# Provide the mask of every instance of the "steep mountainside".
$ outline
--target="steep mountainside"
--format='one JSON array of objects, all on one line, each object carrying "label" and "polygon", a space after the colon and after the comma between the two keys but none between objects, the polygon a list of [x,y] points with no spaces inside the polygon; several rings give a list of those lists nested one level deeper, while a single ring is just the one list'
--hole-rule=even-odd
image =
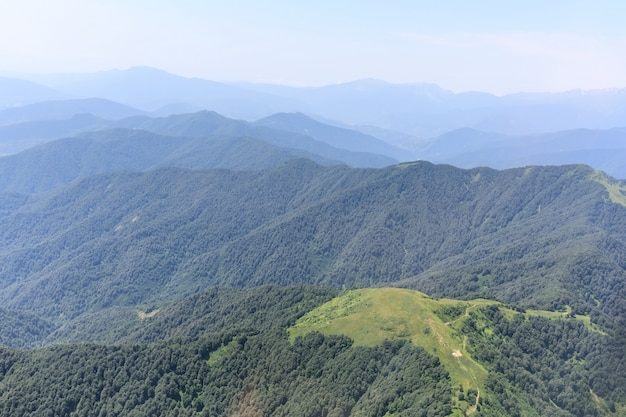
[{"label": "steep mountainside", "polygon": [[498,171],[487,169],[464,170],[422,162],[379,169],[324,168],[307,161],[293,161],[275,168],[259,172],[191,171],[169,168],[143,173],[121,173],[92,177],[50,195],[19,201],[0,218],[1,303],[8,308],[25,309],[55,317],[68,317],[117,305],[129,305],[172,297],[215,285],[250,286],[265,284],[322,284],[340,287],[398,284],[422,290],[429,294],[462,297],[472,294],[494,297],[507,302],[550,309],[571,305],[576,313],[591,313],[596,321],[620,317],[625,298],[626,204],[622,185],[584,166],[575,166]]}]

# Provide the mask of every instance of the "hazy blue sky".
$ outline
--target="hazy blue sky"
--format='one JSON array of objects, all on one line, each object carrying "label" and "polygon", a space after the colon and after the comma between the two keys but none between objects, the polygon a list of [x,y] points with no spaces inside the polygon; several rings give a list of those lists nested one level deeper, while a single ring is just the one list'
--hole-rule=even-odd
[{"label": "hazy blue sky", "polygon": [[625,1],[505,0],[356,1],[168,0],[5,0],[0,3],[0,72],[79,72],[126,68],[139,65],[156,67],[181,75],[223,81],[246,81],[301,85],[322,85],[364,78],[377,78],[392,82],[432,82],[455,91],[480,90],[499,94],[520,91],[561,91],[578,87],[588,89],[626,86],[626,5]]}]

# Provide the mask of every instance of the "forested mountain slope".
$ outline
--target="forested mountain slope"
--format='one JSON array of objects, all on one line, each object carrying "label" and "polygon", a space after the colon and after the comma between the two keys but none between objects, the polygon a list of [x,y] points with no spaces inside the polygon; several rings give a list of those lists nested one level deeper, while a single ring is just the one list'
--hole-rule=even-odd
[{"label": "forested mountain slope", "polygon": [[[306,135],[259,126],[254,126],[246,122],[226,118],[210,111],[160,118],[136,117],[125,119],[118,123],[83,116],[106,130],[79,133],[74,137],[56,140],[31,148],[17,154],[0,158],[0,190],[27,194],[48,191],[93,174],[124,170],[141,171],[161,166],[172,166],[193,169],[224,168],[239,170],[257,170],[272,167],[291,159],[307,158],[324,165],[345,164],[357,167],[380,167],[392,165],[398,161],[387,156],[338,148]],[[40,122],[22,127],[26,129],[53,128],[66,129],[55,122]],[[72,119],[66,123],[72,124],[81,120]],[[8,140],[6,147],[15,146]]]},{"label": "forested mountain slope", "polygon": [[[301,128],[301,123],[296,126],[292,124],[268,125],[260,122],[252,123],[241,120],[227,118],[211,111],[202,111],[197,113],[173,115],[159,118],[139,117],[133,117],[116,122],[114,126],[146,130],[164,135],[177,136],[200,136],[211,135],[225,137],[249,137],[262,140],[279,147],[298,149],[328,158],[343,161],[349,165],[357,167],[381,167],[393,164],[400,159],[401,151],[390,146],[385,146],[378,143],[378,147],[368,146],[367,141],[377,141],[373,138],[345,129],[338,129],[328,125],[319,124],[317,131],[309,132]],[[347,139],[357,137],[360,142],[365,142],[357,146],[347,143]],[[287,115],[293,118],[296,115]]]},{"label": "forested mountain slope", "polygon": [[175,297],[214,285],[253,286],[264,284],[322,284],[337,287],[395,285],[409,286],[437,296],[465,297],[471,294],[494,297],[506,302],[549,309],[571,305],[577,313],[592,313],[597,321],[622,317],[625,296],[626,210],[621,186],[586,166],[540,167],[499,171],[488,169],[464,170],[422,162],[381,169],[353,169],[343,166],[326,168],[301,159],[267,170],[254,172],[196,171],[168,168],[142,173],[117,173],[91,177],[52,194],[17,202],[0,217],[0,262],[0,300],[6,308],[30,310],[57,320],[116,305],[122,306]]},{"label": "forested mountain slope", "polygon": [[95,340],[101,343],[59,344],[23,352],[0,347],[0,416],[63,415],[232,415],[310,416],[323,415],[368,416],[401,415],[454,416],[581,416],[624,415],[624,376],[614,362],[616,352],[605,334],[589,328],[584,317],[536,311],[521,314],[494,301],[480,300],[465,301],[434,299],[413,291],[396,289],[368,289],[343,292],[320,288],[267,286],[247,289],[212,289],[178,301],[152,305],[147,311],[141,308],[104,311],[69,323],[50,335],[53,340]]},{"label": "forested mountain slope", "polygon": [[281,148],[259,140],[245,137],[181,137],[165,136],[141,130],[115,129],[82,134],[78,137],[57,140],[17,154],[0,158],[0,191],[28,194],[49,191],[66,185],[76,180],[96,174],[123,171],[143,171],[162,166],[171,166],[192,169],[225,168],[240,170],[255,170],[274,167],[291,159],[308,158],[322,164],[339,164],[340,162],[296,149]]}]

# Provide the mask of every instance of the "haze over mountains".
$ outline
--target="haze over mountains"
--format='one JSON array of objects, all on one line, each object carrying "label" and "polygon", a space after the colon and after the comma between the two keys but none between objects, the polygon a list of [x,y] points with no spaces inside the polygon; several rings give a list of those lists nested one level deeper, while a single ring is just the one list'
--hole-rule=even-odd
[{"label": "haze over mountains", "polygon": [[28,76],[28,81],[2,79],[0,85],[0,213],[0,416],[64,415],[270,416],[616,416],[626,416],[626,184],[618,178],[626,178],[626,95],[625,90],[496,96],[473,92],[456,94],[429,84],[394,85],[374,80],[311,88],[224,83],[179,77],[149,67],[92,74]]},{"label": "haze over mountains", "polygon": [[[189,79],[150,68],[138,67],[127,70],[88,74],[60,75],[29,75],[27,80],[4,78],[0,86],[3,99],[0,115],[0,153],[12,154],[49,140],[72,136],[80,132],[120,126],[113,121],[137,115],[157,117],[208,110],[233,118],[309,136],[345,150],[381,154],[400,162],[421,159],[464,167],[485,166],[503,168],[532,165],[588,164],[617,178],[626,178],[624,159],[626,144],[623,128],[626,122],[626,89],[537,94],[520,93],[500,97],[478,92],[453,93],[431,84],[414,84],[396,85],[374,80],[364,80],[330,86],[301,88],[240,83],[236,85],[198,79]],[[329,125],[346,129],[341,143],[328,131]],[[277,113],[303,113],[309,117],[278,115]],[[313,126],[310,117],[321,123]],[[359,131],[371,137],[358,136]]]}]

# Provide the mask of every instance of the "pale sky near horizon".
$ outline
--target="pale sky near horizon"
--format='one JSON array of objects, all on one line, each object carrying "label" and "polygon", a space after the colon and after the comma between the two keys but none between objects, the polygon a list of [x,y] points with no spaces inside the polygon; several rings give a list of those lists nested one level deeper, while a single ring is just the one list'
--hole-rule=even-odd
[{"label": "pale sky near horizon", "polygon": [[0,5],[0,73],[23,73],[90,72],[150,65],[183,76],[222,81],[243,81],[305,86],[325,85],[365,78],[374,78],[396,83],[429,82],[454,91],[484,91],[501,94],[523,91],[563,91],[571,89],[625,88],[626,82],[626,2],[619,0],[524,0],[352,1],[152,0],[2,0]]}]

